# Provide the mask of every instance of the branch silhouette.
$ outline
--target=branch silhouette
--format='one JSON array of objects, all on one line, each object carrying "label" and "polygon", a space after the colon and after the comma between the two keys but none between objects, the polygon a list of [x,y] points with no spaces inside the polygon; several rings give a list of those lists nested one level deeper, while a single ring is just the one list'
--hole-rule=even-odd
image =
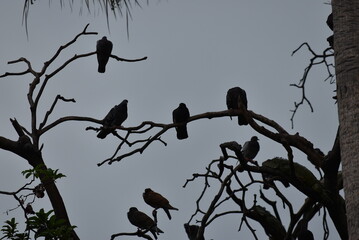
[{"label": "branch silhouette", "polygon": [[333,59],[334,56],[333,49],[330,47],[324,50],[322,54],[317,54],[310,46],[307,42],[304,42],[296,49],[292,52],[292,56],[305,46],[308,50],[312,56],[308,65],[304,70],[303,75],[298,84],[290,84],[290,86],[293,86],[301,90],[301,100],[298,102],[294,102],[294,109],[290,111],[292,112],[291,120],[292,128],[294,127],[294,118],[300,106],[306,103],[309,105],[311,112],[315,111],[312,104],[306,95],[305,87],[308,80],[308,76],[312,68],[317,65],[324,65],[326,69],[328,75],[324,81],[330,80],[330,84],[333,84],[335,82],[334,65],[330,63],[329,59]]},{"label": "branch silhouette", "polygon": [[[68,49],[76,43],[81,37],[91,35],[97,35],[97,32],[91,32],[87,30],[89,25],[88,23],[81,32],[76,35],[73,39],[58,48],[54,55],[50,59],[45,62],[39,71],[35,70],[29,60],[25,56],[7,63],[12,64],[25,63],[27,69],[19,72],[7,72],[1,75],[0,78],[15,76],[24,76],[28,74],[33,78],[29,85],[27,96],[28,103],[30,108],[30,122],[31,128],[27,129],[19,122],[15,119],[9,119],[18,135],[18,140],[14,141],[0,136],[0,148],[11,152],[21,157],[25,160],[34,168],[41,168],[44,172],[48,169],[42,156],[42,151],[43,145],[40,144],[40,137],[48,131],[65,122],[72,121],[84,121],[98,124],[102,124],[102,120],[98,120],[93,118],[81,116],[63,116],[52,122],[48,123],[49,118],[54,112],[59,101],[68,102],[77,102],[72,98],[66,98],[58,94],[50,107],[45,113],[40,123],[37,122],[41,117],[38,112],[38,107],[46,89],[49,80],[65,69],[71,63],[79,59],[95,55],[95,51],[87,53],[77,54],[61,63],[57,66],[53,66],[64,50]],[[45,190],[50,201],[55,215],[57,219],[61,219],[66,227],[70,228],[72,240],[79,239],[70,222],[64,202],[60,193],[54,181],[50,179],[44,174],[39,174],[41,189]],[[17,192],[13,193],[0,191],[0,194],[9,195],[13,195],[15,199],[19,202],[22,209],[26,211],[26,207],[21,203],[24,199],[18,197]],[[145,60],[147,57],[136,59],[128,59],[119,57],[115,55],[111,55],[112,58],[118,61],[136,62]],[[49,71],[51,65],[55,70]]]}]

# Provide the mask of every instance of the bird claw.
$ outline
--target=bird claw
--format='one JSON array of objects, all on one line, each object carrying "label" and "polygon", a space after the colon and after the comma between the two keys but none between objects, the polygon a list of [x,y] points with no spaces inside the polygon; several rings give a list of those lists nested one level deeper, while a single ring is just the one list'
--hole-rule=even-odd
[{"label": "bird claw", "polygon": [[152,214],[154,218],[154,222],[157,223],[157,209],[154,209],[152,213]]}]

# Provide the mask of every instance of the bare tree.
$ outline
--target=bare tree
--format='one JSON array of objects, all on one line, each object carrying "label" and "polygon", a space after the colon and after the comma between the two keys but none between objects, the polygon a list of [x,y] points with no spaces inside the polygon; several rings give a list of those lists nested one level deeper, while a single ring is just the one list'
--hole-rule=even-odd
[{"label": "bare tree", "polygon": [[[259,239],[252,223],[258,222],[270,239],[294,239],[308,232],[308,224],[319,211],[323,212],[324,239],[328,239],[327,218],[330,217],[342,239],[348,239],[348,226],[350,239],[355,239],[358,228],[357,192],[353,189],[357,174],[355,172],[357,164],[355,137],[356,129],[355,116],[356,83],[357,46],[354,46],[357,31],[346,27],[348,23],[343,20],[345,14],[350,24],[355,22],[355,11],[347,11],[342,5],[352,6],[348,3],[338,5],[336,11],[333,4],[335,39],[343,38],[341,43],[334,42],[337,67],[339,113],[341,124],[331,150],[325,155],[320,149],[316,149],[310,141],[298,133],[292,135],[276,122],[249,109],[233,109],[216,112],[207,112],[192,116],[184,123],[161,123],[145,121],[137,126],[130,127],[112,126],[111,133],[118,138],[118,144],[112,156],[99,162],[98,165],[119,163],[128,157],[143,152],[155,142],[159,142],[166,146],[164,135],[169,129],[203,119],[221,118],[231,116],[244,116],[250,125],[258,134],[270,139],[283,147],[287,155],[268,159],[260,165],[244,157],[242,153],[242,147],[239,143],[231,141],[220,144],[221,156],[210,162],[203,173],[196,173],[184,183],[184,187],[194,181],[204,180],[203,189],[196,201],[196,210],[184,226],[190,239],[204,239],[205,232],[213,222],[230,214],[238,214],[241,218],[239,229],[246,227],[251,231],[254,239]],[[50,73],[48,67],[53,65],[58,56],[82,37],[97,34],[96,32],[87,32],[88,25],[75,38],[59,48],[39,71],[34,70],[30,62],[25,57],[7,63],[12,64],[25,63],[27,69],[21,72],[8,72],[0,76],[2,78],[31,74],[32,79],[27,95],[31,118],[31,129],[27,129],[15,119],[10,120],[19,137],[16,141],[0,136],[0,148],[18,155],[29,163],[32,169],[23,172],[30,179],[24,186],[13,192],[0,191],[0,194],[11,195],[19,204],[30,227],[24,239],[32,234],[36,236],[45,236],[49,239],[65,239],[65,235],[71,239],[79,239],[69,218],[61,195],[56,186],[55,180],[64,176],[48,167],[41,153],[43,147],[40,140],[41,136],[64,122],[73,121],[83,121],[97,125],[88,127],[87,130],[97,132],[101,130],[102,120],[81,116],[64,116],[48,124],[48,119],[59,101],[76,102],[58,95],[44,117],[38,114],[37,109],[49,80],[76,60],[97,54],[94,52],[77,54],[61,64]],[[51,202],[55,218],[60,221],[50,232],[35,224],[30,214],[35,214],[39,218],[43,216],[50,220],[52,212],[33,212],[29,207],[35,199],[43,196],[45,190]],[[327,50],[318,56],[308,45],[304,43],[313,54],[309,67],[304,73],[302,81],[297,87],[303,89],[309,69],[317,64],[324,63],[328,70],[329,78],[333,77],[327,59],[334,55]],[[293,205],[285,193],[287,188],[293,188],[306,197],[299,210],[295,211]],[[141,229],[135,232],[123,232],[112,234],[111,240],[122,236],[136,236],[148,239],[153,239],[147,233],[149,229]],[[217,183],[219,186],[209,205],[205,205],[202,201],[211,183]],[[313,167],[309,169],[298,163],[303,160],[294,155],[293,149],[297,149],[307,157],[306,161]],[[346,210],[346,202],[339,192],[343,187],[343,178],[350,202]],[[114,60],[134,62],[145,60],[147,57],[130,60],[111,55]],[[221,207],[228,203],[235,203],[236,209],[221,211]],[[343,166],[344,175],[339,170],[342,155],[347,161]],[[290,219],[289,223],[284,223],[281,217],[282,213],[288,215]],[[125,144],[131,149],[127,153],[121,149]],[[266,189],[271,189],[276,196],[267,195]],[[59,228],[63,230],[57,236],[52,236]],[[36,178],[40,179],[40,184],[33,186]],[[303,102],[309,102],[303,91]],[[314,171],[319,172],[319,179],[314,175]],[[295,105],[294,115],[299,105]],[[8,227],[14,224],[9,220]],[[352,48],[344,49],[345,45]],[[242,178],[243,174],[249,178]]]},{"label": "bare tree", "polygon": [[[43,197],[45,190],[53,207],[55,219],[62,221],[61,227],[66,227],[71,233],[71,239],[79,239],[70,222],[64,202],[60,193],[55,183],[55,179],[64,176],[48,168],[42,156],[42,147],[40,138],[50,130],[65,122],[72,121],[83,121],[101,124],[103,120],[99,120],[88,117],[78,116],[64,116],[48,124],[48,119],[59,101],[70,102],[75,102],[75,99],[67,99],[60,95],[56,96],[50,108],[44,116],[40,116],[37,110],[48,82],[57,74],[64,69],[71,63],[82,58],[91,56],[96,54],[96,52],[92,52],[80,54],[76,54],[71,58],[61,64],[56,68],[50,72],[49,67],[54,65],[55,60],[59,57],[63,50],[71,46],[82,37],[89,35],[97,35],[96,32],[87,31],[88,25],[77,35],[69,42],[59,47],[53,56],[45,62],[42,68],[38,72],[33,68],[30,61],[23,57],[7,63],[10,64],[24,63],[27,68],[21,72],[7,72],[0,76],[0,78],[28,75],[32,76],[33,80],[29,85],[29,89],[27,94],[27,98],[30,109],[31,118],[31,129],[27,129],[15,119],[10,119],[12,124],[18,135],[18,140],[11,140],[5,137],[0,137],[0,148],[13,153],[26,160],[33,169],[30,173],[26,171],[23,173],[28,177],[32,176],[39,179],[41,183],[35,187],[29,187],[36,180],[33,179],[21,188],[13,192],[9,192],[1,191],[0,194],[12,195],[18,201],[19,205],[24,211],[28,224],[30,219],[27,218],[27,200],[29,200],[29,195],[37,197]],[[146,57],[139,59],[125,59],[111,54],[111,58],[120,61],[134,62],[145,60]],[[36,233],[43,230],[38,228]],[[26,194],[29,190],[31,192]]]}]

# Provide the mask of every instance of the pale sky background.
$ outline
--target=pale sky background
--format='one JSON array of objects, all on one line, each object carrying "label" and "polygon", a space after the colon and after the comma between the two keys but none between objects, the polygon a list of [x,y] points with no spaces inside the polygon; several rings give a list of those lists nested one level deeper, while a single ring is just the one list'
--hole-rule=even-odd
[{"label": "pale sky background", "polygon": [[[48,110],[57,94],[77,100],[76,104],[59,102],[49,122],[63,116],[76,115],[102,119],[112,107],[128,98],[128,119],[123,123],[126,127],[135,126],[146,120],[164,123],[172,122],[172,111],[181,102],[186,103],[192,115],[212,111],[226,110],[225,97],[228,89],[237,85],[246,90],[248,99],[248,108],[277,122],[291,133],[299,132],[325,153],[331,149],[338,126],[336,106],[332,98],[335,86],[323,81],[326,77],[324,66],[314,68],[309,77],[307,93],[316,111],[311,114],[307,105],[302,107],[295,118],[295,128],[291,129],[290,119],[294,101],[299,101],[301,91],[288,85],[298,82],[311,56],[304,49],[291,58],[291,52],[306,40],[317,52],[321,52],[328,47],[326,39],[331,33],[325,22],[331,8],[326,1],[303,0],[299,1],[270,0],[208,0],[154,1],[132,9],[133,18],[130,22],[130,40],[127,40],[125,18],[110,18],[110,33],[107,28],[105,16],[97,5],[91,13],[74,6],[72,12],[66,0],[63,10],[57,1],[37,0],[30,10],[28,19],[29,31],[29,41],[26,37],[25,28],[21,25],[23,1],[2,0],[0,11],[0,75],[6,72],[25,70],[25,64],[7,65],[8,61],[26,57],[37,71],[55,53],[59,46],[71,40],[90,22],[89,31],[96,31],[98,35],[83,36],[62,54],[51,69],[55,68],[74,55],[95,51],[96,40],[106,35],[113,43],[113,54],[130,59],[148,56],[148,60],[136,63],[118,62],[110,58],[105,74],[98,73],[96,55],[75,61],[49,82],[38,112],[41,116]],[[149,187],[167,197],[180,211],[172,213],[173,219],[169,221],[163,211],[159,211],[159,226],[164,232],[158,239],[184,240],[186,236],[183,226],[195,210],[195,202],[202,190],[203,180],[190,184],[187,188],[182,188],[187,178],[191,178],[193,172],[204,172],[209,162],[221,155],[219,144],[228,141],[237,141],[242,144],[255,134],[260,138],[261,150],[256,158],[259,163],[276,156],[287,157],[281,146],[258,134],[249,127],[240,127],[228,118],[194,121],[188,125],[189,138],[183,141],[177,140],[173,129],[163,135],[162,139],[168,143],[167,148],[158,142],[153,144],[141,155],[134,155],[118,163],[96,167],[98,163],[111,156],[119,141],[111,134],[104,140],[97,139],[94,131],[85,131],[85,127],[98,125],[79,122],[68,122],[47,133],[41,140],[44,144],[43,155],[48,167],[59,170],[68,177],[57,181],[72,223],[78,227],[77,232],[81,239],[109,239],[112,234],[120,232],[133,232],[137,229],[128,222],[126,213],[132,205],[151,216],[152,208],[143,203],[142,194],[144,189]],[[26,127],[30,127],[29,108],[26,95],[32,77],[28,75],[23,77],[11,77],[0,79],[0,135],[15,140],[17,135],[8,119],[15,118]],[[11,153],[0,151],[0,189],[4,191],[14,191],[25,183],[20,171],[31,168],[24,160]],[[232,215],[216,221],[205,232],[206,239],[248,239],[248,229],[238,232],[241,215]],[[6,215],[5,211],[18,205],[12,197],[0,195],[0,224],[14,216],[21,222],[23,214],[19,209]],[[308,226],[318,240],[323,238],[321,215]],[[304,196],[294,190],[286,190],[288,197],[301,205]],[[33,207],[37,210],[41,208],[50,209],[49,201],[45,198],[37,200]],[[295,161],[310,167],[305,157],[295,151]],[[213,182],[208,200],[212,199],[218,188]],[[339,238],[330,221],[331,240]],[[266,239],[260,227],[256,226],[259,238]],[[136,239],[136,237],[120,237],[116,239]],[[207,209],[209,202],[204,202],[203,209]],[[253,192],[258,193],[258,185]]]}]

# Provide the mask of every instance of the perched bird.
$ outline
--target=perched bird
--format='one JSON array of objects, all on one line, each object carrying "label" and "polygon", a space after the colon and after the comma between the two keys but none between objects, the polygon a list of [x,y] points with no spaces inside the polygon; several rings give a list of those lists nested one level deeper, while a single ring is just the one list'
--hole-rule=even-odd
[{"label": "perched bird", "polygon": [[103,38],[97,41],[96,49],[98,64],[98,72],[100,73],[104,73],[105,71],[106,65],[108,61],[112,51],[113,45],[111,41],[107,40],[108,39],[104,36]]},{"label": "perched bird", "polygon": [[165,212],[170,220],[171,220],[171,216],[169,210],[177,210],[178,212],[178,209],[170,205],[169,201],[159,193],[155,192],[149,188],[146,188],[143,194],[143,198],[146,203],[152,207],[156,209],[162,208]]},{"label": "perched bird", "polygon": [[184,227],[186,232],[189,239],[190,240],[205,240],[203,236],[202,236],[198,238],[197,239],[197,234],[199,230],[200,227],[197,225],[190,225],[187,223],[183,225],[185,226]]},{"label": "perched bird", "polygon": [[297,240],[314,240],[314,238],[313,233],[309,230],[308,229],[308,222],[303,219],[302,218],[299,222],[298,220],[297,226],[294,232],[294,235],[297,235]]},{"label": "perched bird", "polygon": [[306,229],[307,230],[304,230],[298,234],[298,236],[297,240],[314,240],[314,238],[313,234],[310,230]]},{"label": "perched bird", "polygon": [[180,103],[178,108],[177,108],[172,112],[173,120],[174,123],[184,123],[183,125],[176,127],[177,137],[179,140],[188,138],[187,125],[188,124],[183,122],[187,122],[190,117],[190,114],[188,109],[184,103]]},{"label": "perched bird", "polygon": [[25,209],[25,213],[26,215],[29,214],[35,214],[34,210],[33,209],[31,204],[29,203],[28,203]]},{"label": "perched bird", "polygon": [[[247,101],[246,92],[242,89],[239,87],[235,87],[233,88],[232,88],[227,91],[226,100],[227,108],[230,109],[239,109],[246,110],[247,108]],[[245,117],[246,116],[240,115],[238,117],[238,124],[241,125],[247,125],[248,123]]]},{"label": "perched bird", "polygon": [[260,148],[258,141],[259,140],[257,136],[253,136],[250,141],[245,142],[242,149],[242,154],[245,159],[251,162],[255,163],[253,160],[257,154],[259,152]]},{"label": "perched bird", "polygon": [[159,229],[154,221],[149,216],[144,213],[140,211],[135,207],[131,207],[128,212],[127,214],[128,220],[129,218],[130,223],[139,228],[143,230],[149,230],[153,235],[156,240],[159,233],[163,233],[163,231]]},{"label": "perched bird", "polygon": [[329,28],[333,31],[333,15],[331,12],[328,16],[327,20],[326,21],[327,24]]},{"label": "perched bird", "polygon": [[[328,16],[327,21],[326,19],[326,23],[331,30],[333,31],[333,15],[331,12]],[[331,48],[335,47],[334,46],[334,35],[332,35],[328,37],[327,40]]]},{"label": "perched bird", "polygon": [[126,120],[128,115],[127,110],[127,104],[128,102],[125,98],[120,104],[113,107],[105,117],[102,122],[103,122],[103,127],[99,133],[98,133],[97,137],[103,139],[110,133],[113,131],[112,127],[117,126],[121,126],[124,121]]},{"label": "perched bird", "polygon": [[45,188],[43,184],[41,182],[39,185],[35,186],[35,189],[34,187],[33,192],[37,198],[43,198],[45,195]]}]

